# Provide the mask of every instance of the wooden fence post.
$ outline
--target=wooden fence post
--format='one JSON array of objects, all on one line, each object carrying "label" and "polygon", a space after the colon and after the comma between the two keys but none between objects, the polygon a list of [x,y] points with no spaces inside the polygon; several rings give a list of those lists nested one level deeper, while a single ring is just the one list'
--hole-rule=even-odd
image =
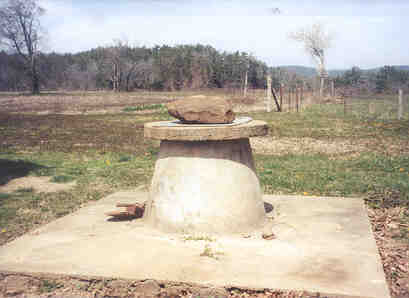
[{"label": "wooden fence post", "polygon": [[283,106],[283,88],[284,86],[281,82],[280,87],[280,91],[279,89],[280,95],[280,106],[282,111],[284,111]]},{"label": "wooden fence post", "polygon": [[244,86],[243,95],[246,99],[247,96],[248,86],[248,71],[246,71],[245,75]]},{"label": "wooden fence post", "polygon": [[403,93],[402,89],[399,89],[398,106],[398,120],[401,120],[402,119],[403,109]]},{"label": "wooden fence post", "polygon": [[347,100],[345,96],[343,99],[344,114],[344,117],[347,113]]},{"label": "wooden fence post", "polygon": [[368,106],[368,113],[370,114],[374,114],[375,112],[375,106],[373,102],[370,102]]},{"label": "wooden fence post", "polygon": [[334,80],[331,80],[331,97],[334,98],[335,96],[335,91]]},{"label": "wooden fence post", "polygon": [[325,80],[323,76],[321,76],[320,79],[320,102],[321,104],[323,97],[324,99],[324,87],[325,81],[323,80]]},{"label": "wooden fence post", "polygon": [[299,98],[300,96],[299,87],[300,86],[296,85],[296,111],[298,114],[299,110],[299,104],[300,98]]},{"label": "wooden fence post", "polygon": [[292,89],[290,86],[288,89],[288,111],[291,112],[291,95]]},{"label": "wooden fence post", "polygon": [[267,112],[271,112],[271,98],[272,94],[271,87],[272,80],[270,75],[268,75],[267,78],[267,97],[266,108]]}]

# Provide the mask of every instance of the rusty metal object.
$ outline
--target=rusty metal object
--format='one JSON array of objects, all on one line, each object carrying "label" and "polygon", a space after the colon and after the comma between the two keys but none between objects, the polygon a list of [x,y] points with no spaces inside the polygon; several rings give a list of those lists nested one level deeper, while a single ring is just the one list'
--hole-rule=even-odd
[{"label": "rusty metal object", "polygon": [[145,208],[145,203],[141,204],[142,203],[127,204],[121,203],[117,203],[116,207],[123,207],[126,209],[124,210],[119,210],[107,212],[106,211],[105,215],[120,219],[127,219],[140,218],[143,216]]}]

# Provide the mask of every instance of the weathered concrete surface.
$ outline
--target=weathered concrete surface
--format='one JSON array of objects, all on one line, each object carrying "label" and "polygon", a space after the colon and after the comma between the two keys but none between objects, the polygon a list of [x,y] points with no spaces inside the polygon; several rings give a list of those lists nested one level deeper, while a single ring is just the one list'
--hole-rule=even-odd
[{"label": "weathered concrete surface", "polygon": [[160,126],[157,124],[169,122],[169,121],[156,122],[144,123],[144,137],[159,140],[173,140],[186,141],[227,140],[246,138],[257,136],[262,136],[268,134],[268,126],[266,122],[258,120],[252,120],[250,122],[234,126],[209,126],[199,127],[194,125],[190,126],[187,125],[183,126]]},{"label": "weathered concrete surface", "polygon": [[[214,237],[212,241],[194,240],[196,236],[185,237],[172,234],[164,234],[146,227],[142,219],[121,222],[109,221],[103,213],[112,209],[116,202],[141,202],[147,200],[147,193],[117,193],[19,238],[12,242],[0,247],[0,270],[92,275],[98,276],[181,281],[224,286],[233,286],[255,288],[300,289],[349,296],[374,297],[389,297],[384,275],[363,202],[359,199],[320,198],[271,196],[263,196],[264,200],[275,206],[276,217],[272,228],[278,239],[264,240],[258,234],[249,238],[233,237]],[[201,256],[206,246],[214,253],[209,256]]]},{"label": "weathered concrete surface", "polygon": [[233,111],[232,101],[222,98],[213,97],[204,99],[200,98],[189,98],[176,100],[166,104],[169,114],[185,123],[229,123],[233,122],[235,115]]},{"label": "weathered concrete surface", "polygon": [[254,167],[254,163],[248,138],[239,140],[213,141],[162,141],[158,158],[156,162],[150,192],[150,199],[146,207],[145,216],[147,222],[163,231],[181,233],[204,232],[215,234],[247,233],[262,227],[265,215],[260,186]]}]

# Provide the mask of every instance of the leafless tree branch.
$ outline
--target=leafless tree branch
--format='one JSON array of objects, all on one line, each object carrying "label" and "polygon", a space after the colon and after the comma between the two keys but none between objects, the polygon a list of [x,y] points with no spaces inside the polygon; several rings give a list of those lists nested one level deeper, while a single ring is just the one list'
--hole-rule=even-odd
[{"label": "leafless tree branch", "polygon": [[44,9],[37,4],[37,0],[6,0],[0,7],[0,47],[7,49],[8,51],[15,52],[21,56],[29,72],[32,83],[32,93],[39,93],[39,74],[37,68],[37,58],[42,29],[40,22],[40,18],[44,13]]}]

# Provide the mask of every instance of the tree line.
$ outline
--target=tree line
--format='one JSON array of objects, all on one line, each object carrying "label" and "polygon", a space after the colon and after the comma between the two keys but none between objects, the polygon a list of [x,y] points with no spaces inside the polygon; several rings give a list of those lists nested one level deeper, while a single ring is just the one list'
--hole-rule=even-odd
[{"label": "tree line", "polygon": [[[247,74],[249,88],[264,88],[266,74],[272,70],[263,62],[245,52],[237,51],[233,53],[221,52],[208,45],[187,45],[169,46],[165,45],[152,47],[153,48],[131,46],[121,41],[117,41],[112,45],[93,49],[74,54],[44,53],[37,53],[36,64],[39,84],[42,89],[51,90],[99,90],[130,91],[138,89],[163,90],[173,91],[178,90],[208,88],[242,88]],[[24,59],[17,53],[9,53],[0,51],[0,91],[20,91],[32,89],[31,73],[27,69]]]},{"label": "tree line", "polygon": [[386,65],[374,71],[375,70],[369,71],[362,70],[358,67],[353,67],[342,75],[338,75],[334,80],[336,88],[349,88],[350,91],[358,94],[367,93],[396,93],[398,89],[409,90],[409,71],[407,70],[392,66]]}]

